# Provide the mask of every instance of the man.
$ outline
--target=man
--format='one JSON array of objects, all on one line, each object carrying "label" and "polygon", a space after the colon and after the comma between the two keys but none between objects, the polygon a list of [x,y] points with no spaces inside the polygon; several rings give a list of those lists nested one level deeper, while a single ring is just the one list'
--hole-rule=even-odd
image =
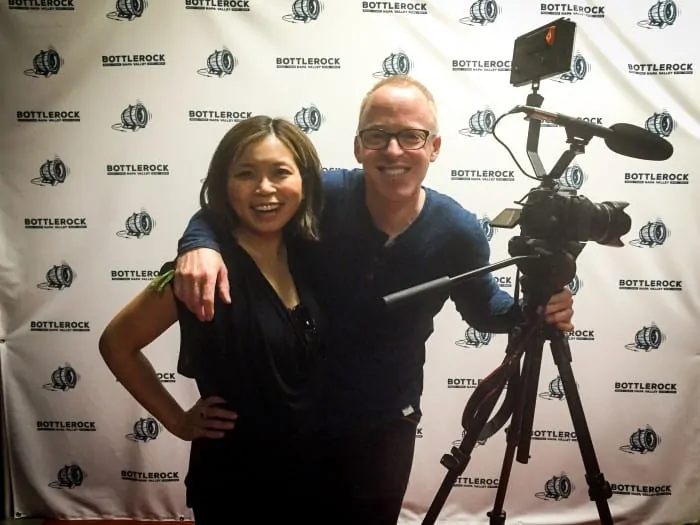
[{"label": "man", "polygon": [[[319,502],[337,504],[328,522],[370,525],[394,525],[397,521],[411,470],[423,383],[425,344],[433,330],[433,319],[450,297],[465,321],[480,331],[506,333],[520,317],[512,298],[498,287],[492,275],[466,280],[449,290],[428,293],[406,305],[390,310],[381,300],[383,296],[440,277],[457,275],[489,263],[489,245],[475,216],[451,198],[422,186],[431,162],[436,161],[441,145],[433,97],[423,85],[409,77],[389,77],[376,84],[362,102],[353,151],[363,170],[327,172],[324,182],[325,206],[321,221],[321,241],[316,252],[308,254],[309,274],[315,278],[320,302],[326,314],[328,344],[324,403],[328,444],[324,451],[328,473],[328,494],[319,495]],[[205,218],[196,214],[181,240],[175,294],[204,320],[212,317],[215,280],[219,282],[219,292],[226,296],[226,274]],[[565,331],[572,329],[572,295],[567,289],[551,297],[546,309],[546,321]]]}]

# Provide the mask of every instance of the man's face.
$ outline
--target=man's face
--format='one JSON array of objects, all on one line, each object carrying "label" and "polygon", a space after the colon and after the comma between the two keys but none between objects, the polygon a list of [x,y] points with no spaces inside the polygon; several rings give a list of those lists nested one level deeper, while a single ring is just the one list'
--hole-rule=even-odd
[{"label": "man's face", "polygon": [[[418,89],[412,86],[394,86],[388,85],[380,88],[370,96],[360,121],[360,134],[365,130],[365,144],[359,137],[355,137],[355,157],[365,170],[365,178],[368,190],[376,197],[392,202],[398,202],[416,196],[427,174],[429,164],[437,158],[441,141],[439,136],[429,136],[423,145],[417,149],[409,149],[422,144],[426,132],[432,132],[435,127],[434,118],[425,95]],[[400,136],[391,138],[386,146],[382,148],[382,131],[393,133],[403,132]]]}]

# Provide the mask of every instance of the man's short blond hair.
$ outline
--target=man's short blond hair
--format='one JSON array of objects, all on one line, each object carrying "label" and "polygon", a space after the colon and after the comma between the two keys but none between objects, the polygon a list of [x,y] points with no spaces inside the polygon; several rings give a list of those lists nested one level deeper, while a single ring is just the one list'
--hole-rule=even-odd
[{"label": "man's short blond hair", "polygon": [[384,86],[413,87],[417,89],[425,96],[432,114],[433,120],[430,132],[437,135],[438,131],[437,106],[433,96],[426,86],[414,78],[408,75],[393,75],[384,78],[376,83],[365,95],[361,103],[358,121],[358,131],[368,102],[371,95],[380,88]]}]

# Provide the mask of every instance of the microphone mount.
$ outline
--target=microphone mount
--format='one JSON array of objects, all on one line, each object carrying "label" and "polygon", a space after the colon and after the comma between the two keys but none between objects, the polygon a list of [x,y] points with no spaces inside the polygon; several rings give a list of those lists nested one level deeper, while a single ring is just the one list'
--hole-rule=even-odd
[{"label": "microphone mount", "polygon": [[[554,187],[554,181],[560,178],[572,161],[579,155],[585,153],[585,149],[594,135],[593,131],[583,127],[568,125],[564,126],[567,136],[567,143],[571,145],[568,150],[563,153],[549,173],[545,169],[538,151],[541,126],[542,122],[538,119],[525,117],[529,122],[528,134],[526,146],[527,154],[534,171],[536,178],[542,181],[542,186],[549,189]],[[538,93],[539,87],[539,79],[532,81],[532,92],[527,96],[526,105],[540,109],[545,98]],[[515,108],[512,112],[517,112],[521,106]]]}]

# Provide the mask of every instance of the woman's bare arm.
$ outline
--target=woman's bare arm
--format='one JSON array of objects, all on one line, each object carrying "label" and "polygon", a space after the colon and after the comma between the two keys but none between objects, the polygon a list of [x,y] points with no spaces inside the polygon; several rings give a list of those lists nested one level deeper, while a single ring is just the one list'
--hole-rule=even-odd
[{"label": "woman's bare arm", "polygon": [[157,419],[171,432],[175,433],[184,416],[185,412],[160,381],[153,367],[142,351],[178,320],[174,296],[169,286],[165,286],[160,292],[149,286],[128,303],[109,323],[101,335],[99,342],[100,352],[108,367],[127,390],[147,411]]}]

